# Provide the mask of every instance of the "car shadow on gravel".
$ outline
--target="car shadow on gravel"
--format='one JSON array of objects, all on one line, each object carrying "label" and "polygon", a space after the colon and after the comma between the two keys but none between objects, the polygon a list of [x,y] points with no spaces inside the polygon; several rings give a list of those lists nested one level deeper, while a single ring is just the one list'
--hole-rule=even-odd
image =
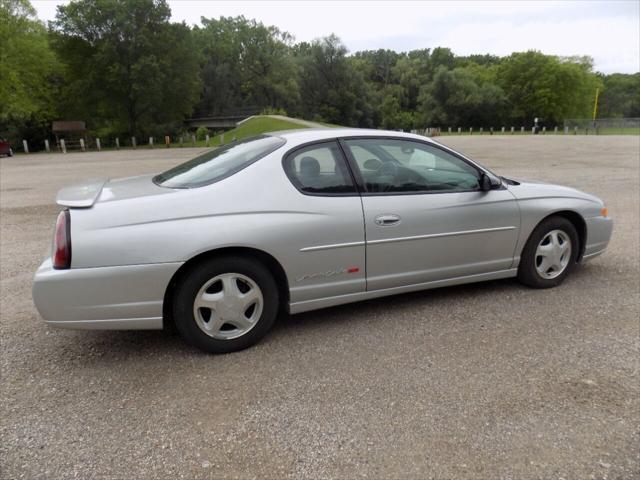
[{"label": "car shadow on gravel", "polygon": [[286,335],[286,330],[303,330],[307,328],[315,328],[317,324],[338,323],[348,320],[351,322],[360,320],[367,321],[373,316],[391,317],[399,313],[428,309],[437,306],[449,306],[453,303],[472,300],[481,302],[484,297],[494,302],[497,295],[504,295],[508,292],[512,293],[527,290],[512,279],[504,279],[424,290],[378,298],[294,315],[281,315],[271,335],[282,332]]},{"label": "car shadow on gravel", "polygon": [[[244,351],[256,353],[258,347],[283,347],[289,334],[313,336],[319,328],[354,328],[364,322],[384,323],[395,316],[401,316],[406,313],[437,311],[459,307],[463,309],[490,304],[495,308],[508,308],[512,304],[531,295],[541,294],[540,290],[533,290],[521,285],[514,279],[503,279],[406,293],[322,309],[295,315],[280,314],[272,330],[257,346]],[[185,359],[208,355],[184,343],[173,327],[163,330],[135,331],[76,331],[56,332],[57,354],[71,359],[75,357],[82,358],[83,364],[91,360],[98,362],[118,362],[154,356],[176,359]],[[565,288],[589,273],[585,268],[577,268],[560,288]]]}]

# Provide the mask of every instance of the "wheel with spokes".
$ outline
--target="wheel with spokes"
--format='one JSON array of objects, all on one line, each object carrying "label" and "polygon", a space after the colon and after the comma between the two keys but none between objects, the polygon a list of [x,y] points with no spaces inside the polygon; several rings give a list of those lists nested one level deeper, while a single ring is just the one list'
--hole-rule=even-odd
[{"label": "wheel with spokes", "polygon": [[191,269],[176,290],[173,305],[173,314],[178,331],[187,342],[207,352],[214,353],[225,353],[243,349],[252,345],[265,335],[274,322],[278,308],[278,292],[273,278],[269,270],[260,263],[251,259],[239,257],[225,257],[212,259]]},{"label": "wheel with spokes", "polygon": [[523,250],[518,271],[518,279],[526,285],[535,288],[547,288],[559,285],[570,272],[575,264],[578,252],[578,236],[575,228],[571,222],[563,217],[550,217],[539,224],[531,235]]}]

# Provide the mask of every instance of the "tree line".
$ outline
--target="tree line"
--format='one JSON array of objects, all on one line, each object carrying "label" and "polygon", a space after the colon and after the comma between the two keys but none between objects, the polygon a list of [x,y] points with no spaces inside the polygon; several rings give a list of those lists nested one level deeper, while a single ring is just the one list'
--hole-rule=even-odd
[{"label": "tree line", "polygon": [[39,139],[49,137],[52,119],[84,120],[93,135],[99,136],[176,134],[184,130],[184,119],[196,116],[222,115],[242,109],[279,113],[327,123],[349,126],[407,130],[428,127],[530,126],[537,116],[547,125],[562,125],[563,119],[591,117],[596,89],[600,89],[599,117],[640,117],[640,73],[603,75],[594,71],[590,57],[558,57],[534,51],[514,53],[504,58],[491,55],[457,56],[447,47],[427,48],[405,52],[375,50],[350,53],[335,34],[309,42],[298,42],[287,32],[244,17],[201,18],[201,25],[170,22],[171,12],[166,0],[76,0],[58,8],[55,20],[44,26],[27,0],[0,0],[0,135],[17,141],[22,138]]}]

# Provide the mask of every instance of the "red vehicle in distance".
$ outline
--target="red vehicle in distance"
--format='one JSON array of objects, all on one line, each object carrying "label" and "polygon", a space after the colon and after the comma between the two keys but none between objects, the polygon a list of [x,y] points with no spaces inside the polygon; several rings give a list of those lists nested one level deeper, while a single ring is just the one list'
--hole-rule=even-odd
[{"label": "red vehicle in distance", "polygon": [[2,138],[0,138],[0,156],[5,155],[10,157],[13,156],[13,151],[8,141]]}]

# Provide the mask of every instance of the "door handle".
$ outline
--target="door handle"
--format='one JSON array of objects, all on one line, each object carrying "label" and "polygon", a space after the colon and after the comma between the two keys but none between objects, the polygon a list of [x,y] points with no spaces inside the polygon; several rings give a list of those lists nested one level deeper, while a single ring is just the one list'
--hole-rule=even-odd
[{"label": "door handle", "polygon": [[379,215],[374,219],[374,223],[379,226],[391,226],[399,224],[401,220],[401,216],[394,214],[382,214],[384,215]]}]

